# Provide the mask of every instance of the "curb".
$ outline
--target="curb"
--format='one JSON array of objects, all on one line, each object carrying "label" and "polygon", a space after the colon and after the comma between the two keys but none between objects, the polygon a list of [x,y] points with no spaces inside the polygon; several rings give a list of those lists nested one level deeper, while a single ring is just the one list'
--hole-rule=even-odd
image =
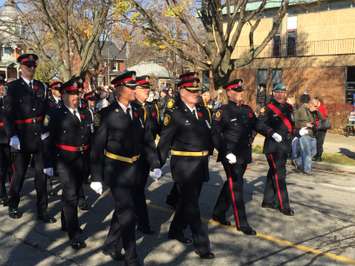
[{"label": "curb", "polygon": [[[312,166],[313,166],[314,169],[326,171],[337,172],[341,172],[354,173],[355,175],[355,166],[344,165],[331,163],[321,162],[313,162]],[[254,160],[258,160],[259,161],[263,160],[266,161],[265,156],[264,154],[259,154],[253,153],[252,155]]]}]

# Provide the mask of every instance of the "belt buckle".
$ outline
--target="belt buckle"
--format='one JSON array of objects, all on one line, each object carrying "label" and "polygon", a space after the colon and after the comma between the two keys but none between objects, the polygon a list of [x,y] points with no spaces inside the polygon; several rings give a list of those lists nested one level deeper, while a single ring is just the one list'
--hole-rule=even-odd
[{"label": "belt buckle", "polygon": [[36,123],[37,122],[36,118],[32,118],[32,123]]},{"label": "belt buckle", "polygon": [[79,152],[83,152],[84,150],[84,146],[80,146],[79,148]]}]

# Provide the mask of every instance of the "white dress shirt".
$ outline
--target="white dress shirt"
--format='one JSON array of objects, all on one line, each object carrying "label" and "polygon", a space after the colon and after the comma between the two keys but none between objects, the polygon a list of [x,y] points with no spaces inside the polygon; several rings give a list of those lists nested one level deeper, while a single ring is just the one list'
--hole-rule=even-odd
[{"label": "white dress shirt", "polygon": [[126,114],[127,114],[127,110],[128,108],[130,112],[129,112],[131,119],[133,118],[132,113],[132,107],[130,103],[128,106],[126,106],[119,101],[117,99],[117,101],[119,105]]}]

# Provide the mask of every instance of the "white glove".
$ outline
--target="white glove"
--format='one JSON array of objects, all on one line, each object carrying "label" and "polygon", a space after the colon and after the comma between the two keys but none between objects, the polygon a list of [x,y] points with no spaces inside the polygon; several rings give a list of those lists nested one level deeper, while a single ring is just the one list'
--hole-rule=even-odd
[{"label": "white glove", "polygon": [[43,173],[47,175],[48,176],[53,177],[54,173],[53,168],[45,168],[44,170],[43,168]]},{"label": "white glove", "polygon": [[162,173],[161,169],[157,168],[156,168],[151,171],[150,172],[150,176],[156,181],[157,181],[161,178],[162,174]]},{"label": "white glove", "polygon": [[10,138],[9,146],[10,145],[12,147],[17,150],[20,150],[20,143],[19,139],[17,135],[16,135]]},{"label": "white glove", "polygon": [[44,132],[46,133],[41,134],[41,140],[44,140],[49,137],[50,133],[48,132]]},{"label": "white glove", "polygon": [[97,194],[101,195],[103,191],[102,183],[100,182],[91,182],[90,184],[90,188],[94,190]]},{"label": "white glove", "polygon": [[300,129],[299,132],[300,136],[308,135],[309,133],[308,129],[306,128],[308,127],[304,127]]},{"label": "white glove", "polygon": [[237,162],[237,158],[236,157],[233,153],[230,153],[226,155],[226,159],[227,159],[229,164],[235,164]]},{"label": "white glove", "polygon": [[282,140],[282,136],[280,134],[276,133],[275,132],[272,136],[272,137],[276,142],[280,143]]}]

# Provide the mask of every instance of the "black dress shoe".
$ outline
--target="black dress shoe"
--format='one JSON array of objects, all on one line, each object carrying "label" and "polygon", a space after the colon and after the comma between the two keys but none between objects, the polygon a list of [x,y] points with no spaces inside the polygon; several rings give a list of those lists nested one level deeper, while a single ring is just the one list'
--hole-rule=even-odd
[{"label": "black dress shoe", "polygon": [[146,235],[154,235],[155,233],[156,232],[149,227],[144,228],[142,227],[138,227],[137,230],[142,233]]},{"label": "black dress shoe", "polygon": [[278,209],[276,205],[272,203],[269,203],[263,202],[261,206],[262,208],[277,209]]},{"label": "black dress shoe", "polygon": [[10,218],[15,219],[20,219],[22,217],[22,213],[20,211],[19,212],[17,208],[9,208],[8,214]]},{"label": "black dress shoe", "polygon": [[184,235],[180,234],[173,234],[169,233],[168,236],[169,239],[173,239],[178,241],[186,245],[188,245],[192,244],[192,240],[188,238],[187,239]]},{"label": "black dress shoe", "polygon": [[210,252],[204,253],[203,254],[196,250],[195,249],[195,253],[202,259],[214,259],[215,257],[214,253]]},{"label": "black dress shoe", "polygon": [[280,209],[280,212],[285,215],[288,216],[294,216],[294,210],[292,208],[289,208],[285,209]]},{"label": "black dress shoe", "polygon": [[221,218],[217,216],[213,215],[212,218],[212,219],[220,224],[227,226],[230,226],[231,224],[232,223],[224,218]]},{"label": "black dress shoe", "polygon": [[87,211],[91,208],[90,204],[86,201],[88,200],[80,200],[78,206],[80,210]]},{"label": "black dress shoe", "polygon": [[57,222],[56,218],[53,217],[46,213],[41,213],[43,214],[38,214],[37,218],[39,218],[37,219],[45,223],[49,223],[52,224]]},{"label": "black dress shoe", "polygon": [[104,254],[111,257],[113,260],[120,261],[124,260],[124,255],[123,255],[119,252],[118,251],[110,250],[103,249],[102,252]]},{"label": "black dress shoe", "polygon": [[237,230],[242,232],[246,235],[256,235],[256,231],[252,228],[249,226],[247,227],[242,227],[239,229]]},{"label": "black dress shoe", "polygon": [[71,240],[70,244],[73,249],[75,250],[79,250],[86,247],[87,246],[85,242],[77,239],[72,239],[74,240]]}]

